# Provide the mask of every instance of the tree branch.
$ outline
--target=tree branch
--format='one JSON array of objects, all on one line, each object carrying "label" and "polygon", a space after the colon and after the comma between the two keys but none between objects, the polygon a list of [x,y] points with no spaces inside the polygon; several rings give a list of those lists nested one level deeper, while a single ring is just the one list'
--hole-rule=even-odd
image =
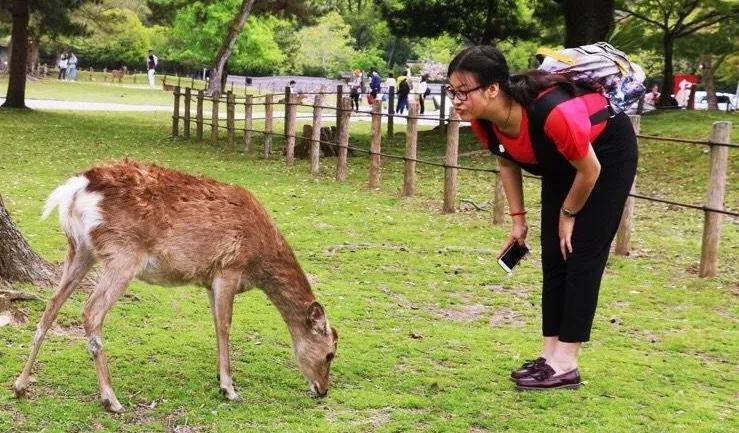
[{"label": "tree branch", "polygon": [[715,24],[719,22],[727,16],[715,11],[705,15],[703,17],[697,18],[693,21],[687,24],[680,30],[676,34],[679,36],[684,36],[695,32],[696,31],[709,26]]},{"label": "tree branch", "polygon": [[641,20],[654,24],[660,27],[661,28],[665,29],[667,28],[664,24],[652,19],[651,19],[644,15],[640,14],[628,9],[621,9],[622,12],[629,14],[629,15]]}]

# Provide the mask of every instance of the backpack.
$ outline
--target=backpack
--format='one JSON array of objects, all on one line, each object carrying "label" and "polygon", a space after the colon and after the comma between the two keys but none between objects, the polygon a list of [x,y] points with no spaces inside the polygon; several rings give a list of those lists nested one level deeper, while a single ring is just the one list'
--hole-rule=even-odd
[{"label": "backpack", "polygon": [[601,91],[608,100],[612,111],[616,113],[622,112],[640,99],[646,91],[644,84],[645,75],[641,67],[629,60],[626,55],[609,44],[604,42],[565,49],[557,51],[546,48],[540,48],[537,52],[537,57],[542,65],[537,69],[552,73],[569,74],[575,81]]}]

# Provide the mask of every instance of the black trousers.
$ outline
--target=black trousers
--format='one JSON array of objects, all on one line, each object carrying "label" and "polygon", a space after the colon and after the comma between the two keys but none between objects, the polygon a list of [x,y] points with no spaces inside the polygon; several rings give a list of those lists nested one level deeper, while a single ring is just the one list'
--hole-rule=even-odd
[{"label": "black trousers", "polygon": [[585,205],[576,217],[572,237],[573,252],[564,261],[560,248],[558,228],[560,210],[574,180],[574,176],[543,175],[542,180],[541,200],[542,204],[541,236],[543,280],[542,305],[542,330],[545,337],[558,336],[561,342],[584,342],[589,340],[601,282],[611,245],[617,231],[626,200],[636,173],[638,154],[636,139],[628,116],[622,113],[610,119],[606,128],[592,145],[601,165],[601,173]]}]

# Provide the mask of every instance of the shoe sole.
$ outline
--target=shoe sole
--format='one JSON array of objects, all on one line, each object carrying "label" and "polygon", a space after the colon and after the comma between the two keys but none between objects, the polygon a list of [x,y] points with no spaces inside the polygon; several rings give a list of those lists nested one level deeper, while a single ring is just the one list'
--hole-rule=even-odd
[{"label": "shoe sole", "polygon": [[581,383],[574,384],[570,384],[544,388],[545,387],[533,387],[517,385],[516,388],[519,391],[544,391],[562,389],[570,389],[574,390],[580,387]]}]

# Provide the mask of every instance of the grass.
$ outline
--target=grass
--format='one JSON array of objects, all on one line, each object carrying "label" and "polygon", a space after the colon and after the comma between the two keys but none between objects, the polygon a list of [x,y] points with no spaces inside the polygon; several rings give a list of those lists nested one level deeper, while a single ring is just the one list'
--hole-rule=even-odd
[{"label": "grass", "polygon": [[[349,180],[343,184],[333,182],[333,159],[324,159],[320,176],[309,176],[305,160],[288,169],[279,156],[279,139],[275,157],[268,161],[205,144],[170,140],[168,114],[36,112],[1,111],[0,120],[0,188],[5,204],[33,247],[52,262],[63,259],[65,242],[56,223],[37,218],[45,196],[68,176],[95,163],[128,156],[246,186],[261,200],[296,252],[341,338],[333,371],[333,388],[325,400],[310,399],[292,358],[288,334],[278,314],[259,291],[237,297],[232,335],[234,377],[244,402],[235,405],[220,398],[215,377],[215,340],[205,290],[195,287],[169,288],[135,282],[106,318],[105,342],[115,390],[128,411],[116,417],[105,413],[99,403],[93,365],[86,352],[79,311],[87,295],[78,291],[65,305],[40,354],[30,398],[16,401],[8,389],[20,370],[44,305],[32,302],[22,304],[30,316],[27,325],[1,327],[0,385],[0,431],[27,432],[194,432],[406,432],[718,432],[738,423],[736,405],[738,344],[737,317],[739,242],[736,220],[726,219],[722,236],[719,278],[697,279],[703,214],[637,200],[633,258],[612,257],[604,278],[592,341],[584,346],[580,369],[587,384],[576,392],[518,393],[507,379],[508,371],[538,352],[540,263],[536,253],[510,277],[498,269],[494,256],[509,227],[491,225],[489,212],[469,211],[440,216],[442,172],[436,167],[418,166],[418,196],[399,199],[402,163],[386,161],[380,190],[366,190],[367,159],[361,155],[350,160]],[[703,200],[708,160],[701,147],[652,141],[642,143],[638,191],[698,204]],[[713,121],[737,116],[705,113],[668,113],[643,118],[642,133],[705,138]],[[459,197],[483,202],[492,195],[492,178],[486,173],[460,172]],[[538,182],[526,180],[533,252],[538,250]],[[421,132],[419,157],[441,160],[444,142],[431,132]],[[737,210],[737,157],[732,149],[727,204]],[[351,133],[355,146],[369,147],[368,124],[355,124]],[[402,154],[405,136],[399,134],[382,142],[386,153]],[[477,154],[461,158],[464,165],[492,167],[490,156]],[[462,153],[477,147],[467,131],[460,137]],[[25,286],[47,299],[50,293]]]}]

